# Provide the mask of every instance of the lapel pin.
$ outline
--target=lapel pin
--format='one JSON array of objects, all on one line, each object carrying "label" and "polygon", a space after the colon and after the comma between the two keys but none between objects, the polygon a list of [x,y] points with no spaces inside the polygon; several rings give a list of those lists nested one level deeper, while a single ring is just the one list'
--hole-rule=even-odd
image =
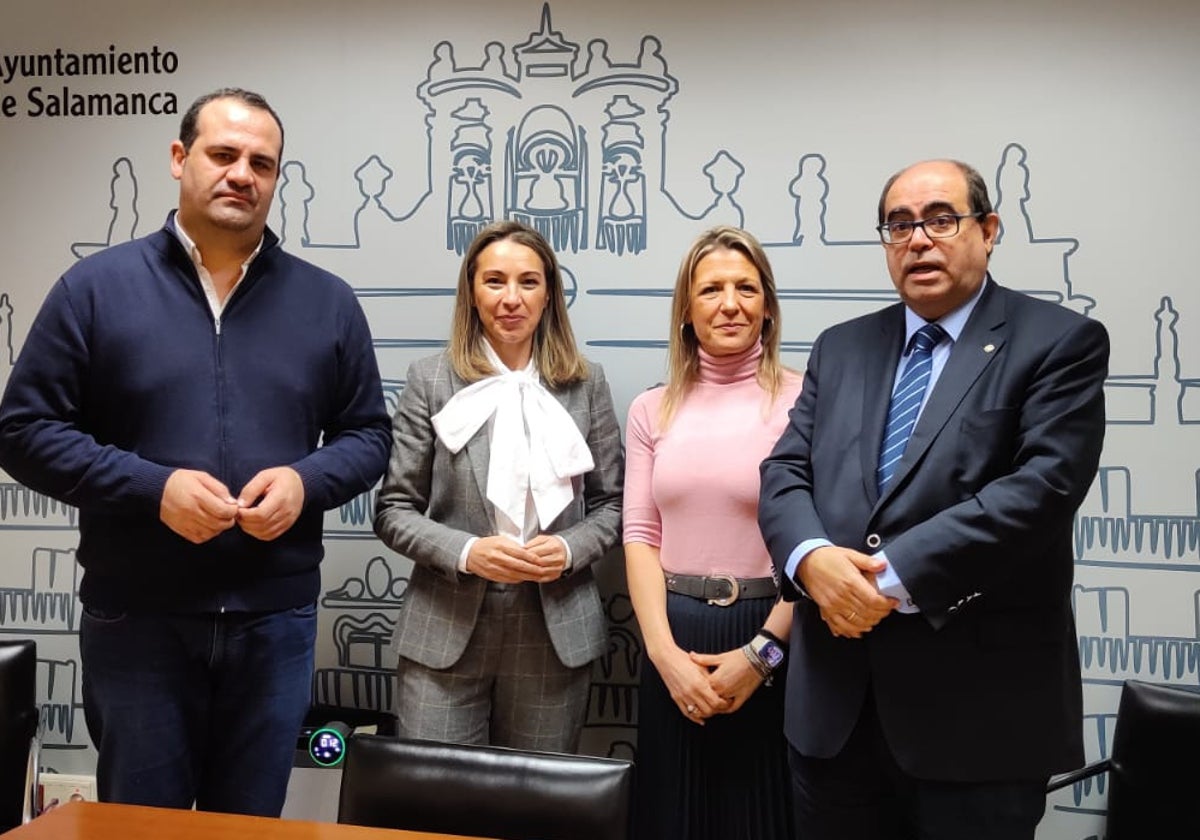
[{"label": "lapel pin", "polygon": [[995,349],[995,345],[989,343],[983,347],[984,353],[992,353]]}]

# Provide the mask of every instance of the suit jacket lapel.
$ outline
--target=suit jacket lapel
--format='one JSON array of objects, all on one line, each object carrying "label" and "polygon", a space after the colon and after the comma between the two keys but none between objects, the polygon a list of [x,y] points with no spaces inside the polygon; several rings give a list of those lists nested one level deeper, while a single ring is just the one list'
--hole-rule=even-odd
[{"label": "suit jacket lapel", "polygon": [[[881,311],[878,337],[864,342],[863,357],[863,413],[860,433],[862,472],[865,496],[873,503],[879,498],[876,476],[884,427],[896,370],[903,347],[905,331],[905,318],[903,304]],[[877,348],[883,348],[885,352],[878,352]]]},{"label": "suit jacket lapel", "polygon": [[923,409],[898,467],[884,495],[888,496],[903,483],[908,472],[915,467],[954,414],[971,387],[986,368],[999,354],[1007,339],[1006,316],[1003,295],[989,277],[986,281],[988,285],[962,331]]},{"label": "suit jacket lapel", "polygon": [[546,389],[560,403],[584,436],[586,437],[586,413],[583,420],[575,415],[577,411],[584,413],[590,409],[590,404],[585,400],[581,400],[580,396],[583,391],[581,384],[577,383],[569,386],[556,389]]}]

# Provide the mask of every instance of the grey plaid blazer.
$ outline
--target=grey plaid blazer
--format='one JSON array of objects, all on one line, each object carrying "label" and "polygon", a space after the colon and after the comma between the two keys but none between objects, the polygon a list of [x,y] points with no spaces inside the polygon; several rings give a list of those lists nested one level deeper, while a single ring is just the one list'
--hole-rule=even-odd
[{"label": "grey plaid blazer", "polygon": [[[494,534],[494,512],[485,495],[490,446],[485,426],[455,455],[439,443],[430,420],[465,383],[455,374],[446,352],[413,362],[393,419],[393,441],[388,470],[377,500],[374,529],[386,545],[415,562],[393,640],[398,654],[432,668],[448,668],[461,658],[473,630],[487,584],[485,579],[458,572],[457,563],[468,538]],[[590,447],[596,468],[578,479],[576,497],[545,532],[560,535],[570,546],[572,568],[561,579],[539,586],[547,628],[557,656],[568,667],[582,666],[605,650],[606,624],[592,566],[620,539],[624,452],[610,391],[601,367],[590,363],[587,380],[553,393],[573,418]]]}]

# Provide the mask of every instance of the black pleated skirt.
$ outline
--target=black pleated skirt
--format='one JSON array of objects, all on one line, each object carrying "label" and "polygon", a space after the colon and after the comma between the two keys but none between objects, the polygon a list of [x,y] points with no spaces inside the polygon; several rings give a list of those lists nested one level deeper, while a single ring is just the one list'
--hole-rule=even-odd
[{"label": "black pleated skirt", "polygon": [[[635,837],[640,840],[783,840],[795,838],[786,742],[783,734],[784,668],[777,669],[771,686],[762,685],[736,714],[713,716],[701,727],[687,720],[680,712],[651,662],[643,660],[639,693],[637,765],[635,799]],[[741,647],[761,628],[774,603],[772,598],[740,600],[729,607],[711,606],[700,600],[668,591],[666,613],[676,641],[682,649],[705,653],[717,653]]]}]

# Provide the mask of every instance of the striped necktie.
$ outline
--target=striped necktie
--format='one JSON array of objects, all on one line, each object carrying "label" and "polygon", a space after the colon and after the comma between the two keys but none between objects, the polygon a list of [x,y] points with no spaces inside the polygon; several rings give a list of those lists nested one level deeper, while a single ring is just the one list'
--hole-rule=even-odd
[{"label": "striped necktie", "polygon": [[877,485],[881,494],[893,475],[904,453],[915,424],[929,381],[932,369],[932,351],[941,340],[947,337],[945,330],[937,324],[929,323],[919,329],[911,339],[911,354],[895,387],[890,401],[877,472]]}]

